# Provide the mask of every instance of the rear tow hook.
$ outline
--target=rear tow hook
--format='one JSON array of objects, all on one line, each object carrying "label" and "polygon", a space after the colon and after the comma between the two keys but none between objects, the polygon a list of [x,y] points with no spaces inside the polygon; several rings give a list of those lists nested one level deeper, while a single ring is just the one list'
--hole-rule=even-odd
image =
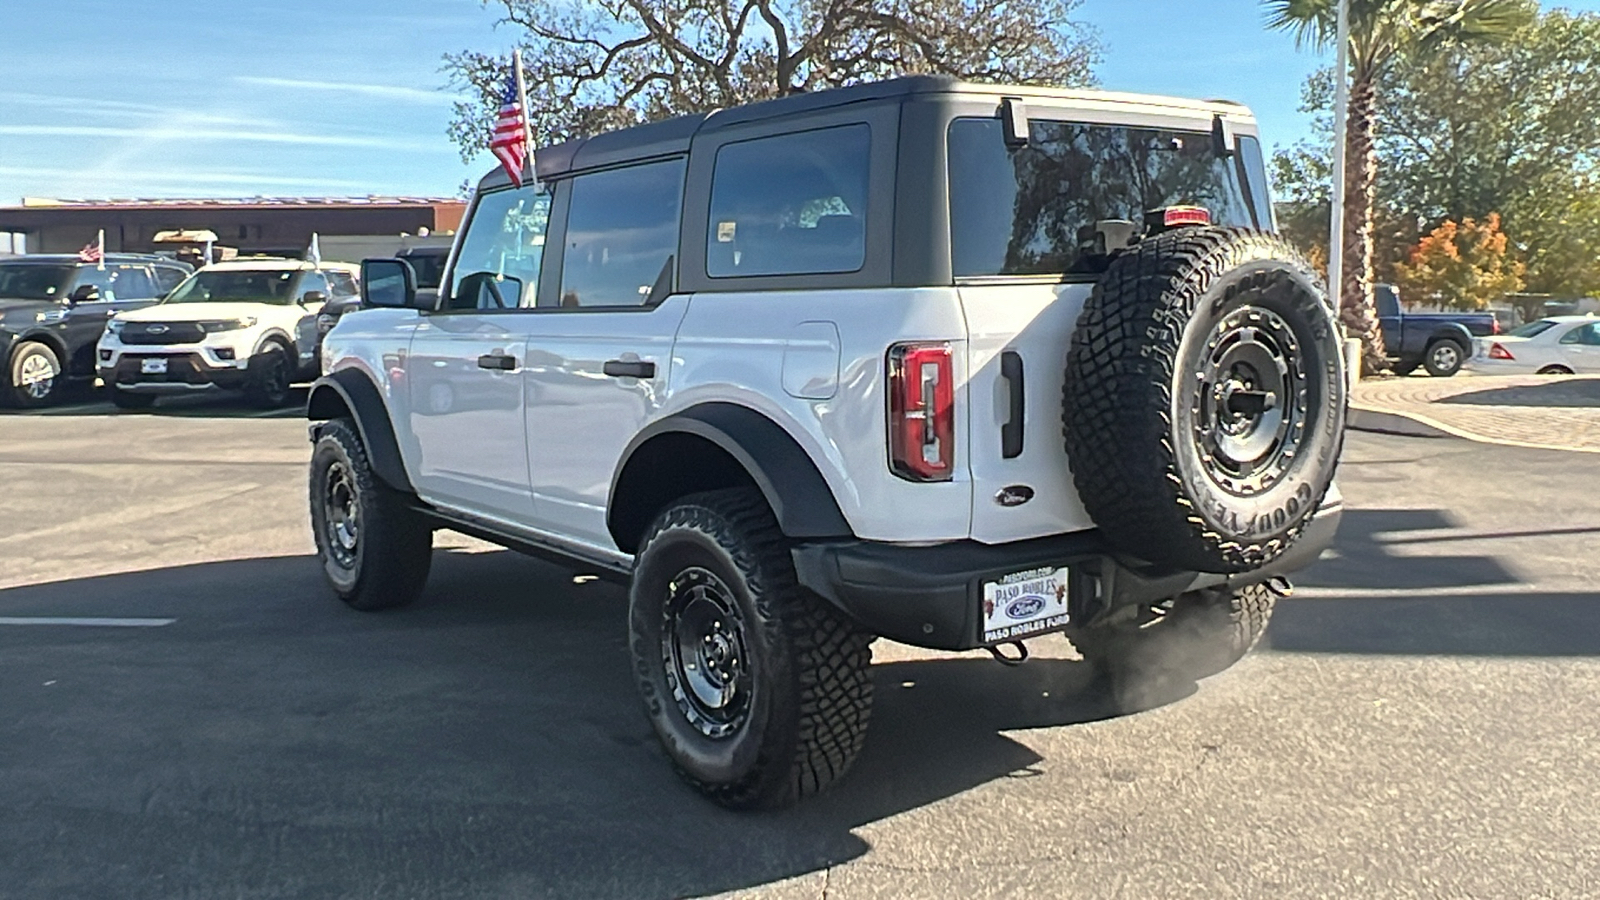
[{"label": "rear tow hook", "polygon": [[[1029,653],[1025,645],[1020,641],[1012,641],[1004,644],[994,645],[987,647],[994,659],[1004,665],[1012,667],[1019,666],[1029,658]],[[1017,652],[1016,656],[1009,656],[1002,652],[1000,648],[1006,646],[1015,647]]]}]

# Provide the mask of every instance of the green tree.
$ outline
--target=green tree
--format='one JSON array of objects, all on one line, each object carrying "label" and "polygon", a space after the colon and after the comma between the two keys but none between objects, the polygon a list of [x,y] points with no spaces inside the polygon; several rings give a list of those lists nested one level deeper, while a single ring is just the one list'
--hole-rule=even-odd
[{"label": "green tree", "polygon": [[[482,0],[506,12],[500,23],[519,30],[518,45],[526,67],[530,119],[536,141],[543,143],[688,113],[724,108],[787,94],[911,74],[945,74],[974,80],[1069,86],[1092,85],[1101,47],[1092,29],[1071,20],[1079,0]],[[508,60],[470,51],[446,55],[444,68],[458,87],[466,87],[470,100],[456,104],[450,134],[467,160],[486,147],[508,64]]]},{"label": "green tree", "polygon": [[[1362,339],[1364,368],[1379,372],[1388,366],[1373,300],[1374,214],[1378,169],[1376,146],[1380,78],[1399,60],[1428,58],[1455,44],[1502,39],[1527,22],[1536,7],[1528,0],[1349,0],[1350,18],[1349,63],[1350,90],[1345,155],[1344,259],[1339,279],[1341,318],[1349,333]],[[1292,31],[1301,45],[1331,46],[1336,41],[1338,0],[1266,0],[1270,27]]]}]

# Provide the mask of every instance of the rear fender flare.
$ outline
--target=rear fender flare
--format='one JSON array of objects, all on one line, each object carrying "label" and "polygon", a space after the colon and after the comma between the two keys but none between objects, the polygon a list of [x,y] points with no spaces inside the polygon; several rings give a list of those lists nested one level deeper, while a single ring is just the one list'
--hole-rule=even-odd
[{"label": "rear fender flare", "polygon": [[710,443],[733,459],[765,497],[785,535],[791,538],[844,538],[855,537],[830,488],[810,456],[784,428],[766,416],[734,403],[708,402],[691,407],[648,425],[628,444],[614,472],[607,504],[607,527],[619,548],[634,553],[648,523],[661,510],[640,508],[633,499],[644,465],[634,468],[632,463],[650,455],[642,452],[655,440],[672,435],[689,435]]},{"label": "rear fender flare", "polygon": [[393,489],[413,494],[415,490],[410,483],[383,397],[371,378],[359,370],[351,368],[340,370],[318,379],[311,388],[307,408],[307,418],[318,422],[347,417],[354,421],[373,470],[380,480]]}]

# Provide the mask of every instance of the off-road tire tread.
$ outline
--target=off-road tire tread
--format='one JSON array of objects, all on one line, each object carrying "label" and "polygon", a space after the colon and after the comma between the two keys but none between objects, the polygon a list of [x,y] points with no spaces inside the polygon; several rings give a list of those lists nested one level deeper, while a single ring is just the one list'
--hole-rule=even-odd
[{"label": "off-road tire tread", "polygon": [[1311,511],[1289,530],[1266,540],[1244,542],[1223,535],[1207,523],[1183,491],[1172,442],[1171,403],[1178,351],[1185,328],[1209,286],[1240,263],[1244,247],[1255,246],[1315,281],[1317,277],[1290,243],[1275,235],[1243,228],[1182,228],[1142,242],[1115,261],[1095,287],[1072,334],[1064,378],[1062,430],[1076,489],[1093,521],[1116,547],[1149,560],[1198,571],[1237,572],[1259,567],[1289,548],[1320,506],[1331,478],[1310,504]]},{"label": "off-road tire tread", "polygon": [[[372,470],[365,449],[352,422],[337,418],[321,425],[317,444],[327,440],[338,444],[349,462],[349,468],[363,503],[360,524],[361,569],[355,585],[348,590],[332,585],[340,599],[355,610],[376,611],[409,605],[421,594],[431,567],[432,527],[413,507],[410,498],[380,482]],[[314,536],[320,548],[323,539],[317,511],[322,500],[318,495],[319,481],[314,471],[308,481]],[[313,448],[313,467],[318,454]]]},{"label": "off-road tire tread", "polygon": [[[792,653],[791,666],[798,695],[773,698],[773,720],[792,714],[797,721],[792,748],[765,746],[746,778],[734,784],[710,784],[678,769],[684,780],[719,804],[735,809],[780,808],[821,791],[845,775],[863,748],[871,711],[870,646],[872,639],[821,598],[797,583],[788,541],[762,494],[754,488],[732,488],[685,496],[657,519],[640,544],[642,555],[660,532],[677,528],[697,530],[726,550],[756,603],[762,620],[750,627],[780,628]],[[787,731],[781,724],[772,731]]]}]

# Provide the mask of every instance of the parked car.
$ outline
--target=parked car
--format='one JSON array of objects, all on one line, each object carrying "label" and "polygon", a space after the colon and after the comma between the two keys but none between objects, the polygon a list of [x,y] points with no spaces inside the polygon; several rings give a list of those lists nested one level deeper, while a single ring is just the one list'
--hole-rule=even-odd
[{"label": "parked car", "polygon": [[[406,248],[395,254],[395,258],[404,260],[411,266],[417,290],[423,297],[436,294],[450,247],[427,246]],[[318,333],[325,335],[346,314],[360,308],[361,304],[359,295],[328,302],[317,318]]]},{"label": "parked car", "polygon": [[1386,349],[1393,360],[1393,371],[1404,376],[1422,365],[1432,376],[1447,377],[1454,375],[1471,354],[1475,337],[1500,333],[1500,324],[1493,312],[1455,313],[1408,313],[1403,310],[1396,290],[1393,285],[1379,284],[1374,286],[1375,299]]},{"label": "parked car", "polygon": [[0,259],[0,403],[25,407],[40,407],[56,401],[69,381],[90,381],[96,374],[94,348],[110,315],[153,304],[192,272],[192,267],[161,256],[110,253],[100,262],[84,262],[78,255],[38,254]]},{"label": "parked car", "polygon": [[665,753],[692,786],[730,808],[783,806],[840,778],[861,748],[870,712],[869,646],[876,635],[931,648],[1026,655],[1025,640],[1065,633],[1126,709],[1144,705],[1149,680],[1200,678],[1233,664],[1262,634],[1285,575],[1311,563],[1331,541],[1343,507],[1333,484],[1347,401],[1340,334],[1320,277],[1275,233],[1255,118],[1236,104],[970,84],[923,76],[815,92],[573,140],[536,153],[538,178],[516,185],[499,170],[481,180],[436,298],[416,289],[414,269],[400,259],[363,262],[365,309],[338,322],[323,343],[328,372],[311,390],[310,516],[320,561],[334,594],[357,610],[400,607],[419,595],[429,573],[432,530],[447,527],[628,581],[631,669]]},{"label": "parked car", "polygon": [[1466,362],[1466,369],[1483,374],[1600,374],[1600,320],[1592,316],[1561,316],[1537,320],[1495,337],[1477,339],[1473,356]]},{"label": "parked car", "polygon": [[107,325],[98,345],[98,369],[115,405],[127,409],[149,408],[159,396],[217,390],[239,390],[254,404],[269,408],[283,405],[295,380],[310,380],[318,374],[316,315],[327,301],[346,298],[357,288],[354,265],[271,258],[246,258],[207,266],[192,274],[160,304],[115,316]]}]

